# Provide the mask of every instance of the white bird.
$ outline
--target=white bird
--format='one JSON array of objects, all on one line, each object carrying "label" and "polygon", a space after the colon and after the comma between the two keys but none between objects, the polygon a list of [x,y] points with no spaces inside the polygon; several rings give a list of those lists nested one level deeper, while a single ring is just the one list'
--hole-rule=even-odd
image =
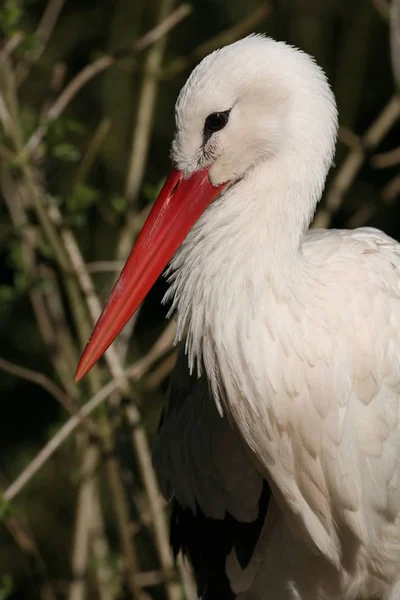
[{"label": "white bird", "polygon": [[176,107],[176,134],[171,151],[174,166],[85,350],[77,374],[78,380],[91,368],[131,316],[171,257],[168,298],[177,317],[177,337],[187,339],[176,368],[155,446],[154,461],[165,497],[174,499],[171,537],[174,551],[187,553],[194,567],[200,594],[203,599],[276,600],[400,600],[400,245],[379,230],[331,231],[308,229],[333,158],[337,128],[337,113],[334,98],[323,72],[308,55],[284,43],[260,36],[251,36],[211,54],[196,67],[179,96]]}]

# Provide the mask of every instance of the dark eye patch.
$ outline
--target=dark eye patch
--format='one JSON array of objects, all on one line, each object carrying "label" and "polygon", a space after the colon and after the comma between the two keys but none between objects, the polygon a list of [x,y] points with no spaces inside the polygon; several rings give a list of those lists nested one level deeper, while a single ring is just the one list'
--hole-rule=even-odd
[{"label": "dark eye patch", "polygon": [[225,127],[229,120],[230,108],[229,110],[213,113],[212,113],[206,118],[204,126],[203,134],[204,144],[209,140],[213,133],[219,131]]}]

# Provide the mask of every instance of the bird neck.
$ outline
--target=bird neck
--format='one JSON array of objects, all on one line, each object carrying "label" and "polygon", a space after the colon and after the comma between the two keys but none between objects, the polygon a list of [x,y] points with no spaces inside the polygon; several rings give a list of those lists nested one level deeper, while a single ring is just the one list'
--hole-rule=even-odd
[{"label": "bird neck", "polygon": [[219,393],[216,373],[222,358],[226,360],[240,336],[248,330],[251,322],[257,322],[260,307],[272,321],[275,317],[274,306],[304,288],[306,264],[301,251],[302,239],[313,215],[318,197],[322,189],[324,177],[317,183],[311,163],[308,176],[305,167],[297,169],[294,160],[284,162],[274,161],[261,164],[247,173],[241,181],[231,187],[208,208],[196,224],[175,256],[170,267],[170,287],[165,299],[173,299],[171,311],[177,313],[177,339],[185,335],[190,368],[197,366],[200,373],[204,364],[216,398]]}]

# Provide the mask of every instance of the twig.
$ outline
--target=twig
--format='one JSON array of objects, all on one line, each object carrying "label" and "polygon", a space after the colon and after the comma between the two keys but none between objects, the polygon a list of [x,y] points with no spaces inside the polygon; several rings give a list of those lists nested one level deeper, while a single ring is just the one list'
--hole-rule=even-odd
[{"label": "twig", "polygon": [[106,118],[101,121],[96,129],[94,134],[90,141],[89,146],[85,155],[79,165],[75,178],[74,187],[82,184],[86,177],[86,176],[91,169],[95,161],[98,152],[110,128],[111,120]]},{"label": "twig", "polygon": [[190,564],[189,564],[185,558],[180,554],[177,562],[179,571],[183,585],[185,593],[186,600],[198,600],[197,592]]},{"label": "twig", "polygon": [[400,91],[400,0],[392,0],[390,15],[390,31],[391,53],[391,58],[393,71],[395,82],[397,86],[397,90]]},{"label": "twig", "polygon": [[392,150],[384,153],[376,154],[371,158],[371,163],[374,168],[380,169],[389,168],[395,166],[400,163],[400,146]]},{"label": "twig", "polygon": [[129,379],[137,380],[144,375],[151,365],[164,355],[167,350],[167,337],[164,333],[149,352],[149,353],[126,370],[121,377],[117,377],[110,382],[100,390],[74,415],[67,421],[46,445],[42,449],[3,494],[5,500],[10,501],[19,493],[38,471],[81,423],[87,417],[102,404],[107,397],[120,386],[123,381]]},{"label": "twig", "polygon": [[388,1],[386,0],[371,0],[372,5],[373,5],[378,13],[383,19],[387,21],[389,19],[390,11],[390,5]]},{"label": "twig", "polygon": [[73,78],[60,95],[51,106],[46,114],[45,119],[31,136],[25,146],[22,152],[31,152],[37,148],[47,131],[49,124],[60,116],[68,105],[80,90],[83,87],[93,78],[98,74],[110,67],[116,62],[114,56],[103,56],[85,67]]},{"label": "twig", "polygon": [[[126,260],[131,248],[135,229],[136,207],[145,171],[152,128],[152,123],[159,82],[157,74],[161,67],[165,49],[166,37],[158,39],[150,49],[146,58],[144,69],[144,74],[140,91],[137,110],[132,139],[132,143],[128,166],[125,189],[125,196],[128,201],[128,209],[124,227],[120,234],[116,256],[117,260]],[[123,333],[117,341],[117,349],[122,365],[125,360],[129,342],[138,314],[134,316],[126,326]],[[172,10],[175,0],[160,0],[158,20],[162,24]]]},{"label": "twig", "polygon": [[97,261],[86,263],[86,268],[89,273],[102,273],[111,272],[113,273],[118,272],[122,269],[124,265],[124,261],[111,260],[107,261]]},{"label": "twig", "polygon": [[[136,203],[143,178],[147,157],[154,110],[158,86],[158,81],[156,74],[161,66],[167,37],[163,36],[154,42],[147,55],[144,68],[144,75],[138,102],[138,106],[137,115],[132,138],[132,148],[130,154],[126,184],[125,189],[125,195],[131,207]],[[160,5],[158,20],[161,24],[172,10],[175,0],[161,0]],[[118,258],[126,258],[127,252],[120,249]]]},{"label": "twig", "polygon": [[160,72],[160,77],[164,79],[174,76],[188,68],[194,62],[199,60],[214,50],[218,48],[233,42],[238,39],[252,32],[271,12],[271,7],[269,3],[265,1],[244,19],[232,27],[223,31],[200,45],[193,51],[185,56],[174,59]]},{"label": "twig", "polygon": [[133,600],[139,600],[141,596],[141,588],[136,576],[139,570],[138,564],[138,560],[134,545],[132,542],[132,536],[130,530],[124,525],[130,522],[129,508],[126,499],[124,490],[119,473],[119,467],[118,462],[114,454],[109,451],[106,462],[106,466],[108,477],[115,501],[113,504],[113,508],[116,513],[116,520],[119,530],[119,534],[122,544],[124,560],[124,569],[126,577]]},{"label": "twig", "polygon": [[345,195],[351,186],[357,174],[361,168],[366,158],[366,151],[370,151],[374,149],[385,136],[400,116],[400,97],[394,96],[388,103],[375,121],[367,130],[362,139],[361,145],[350,151],[340,168],[329,189],[324,204],[318,211],[314,220],[313,227],[320,227],[325,228],[329,226],[333,216],[339,209],[342,204]]},{"label": "twig", "polygon": [[136,51],[141,51],[153,44],[163,37],[184,19],[192,13],[192,6],[188,3],[183,3],[179,7],[164,18],[164,15],[168,14],[166,10],[159,15],[159,23],[151,30],[136,41],[135,46]]},{"label": "twig", "polygon": [[[49,580],[48,572],[35,539],[30,529],[29,525],[23,517],[19,515],[14,514],[5,518],[4,523],[14,541],[25,557],[30,568],[32,579],[40,591],[40,596],[41,600],[56,600],[55,590]],[[0,482],[3,488],[6,486],[6,479],[0,471]]]},{"label": "twig", "polygon": [[156,390],[165,379],[169,376],[173,369],[175,365],[177,352],[175,350],[163,360],[152,372],[146,379],[145,386],[147,390]]},{"label": "twig", "polygon": [[73,579],[69,589],[68,600],[84,600],[86,596],[86,574],[88,566],[89,549],[89,545],[91,529],[91,514],[93,502],[93,498],[95,494],[95,484],[94,475],[98,465],[100,456],[98,447],[92,444],[87,444],[87,439],[82,442],[86,447],[83,453],[83,461],[81,475],[81,481],[78,494],[73,546],[72,555],[72,573]]},{"label": "twig", "polygon": [[20,67],[17,71],[17,76],[18,84],[21,84],[29,73],[30,67],[33,63],[38,61],[42,54],[54,29],[60,13],[64,4],[65,0],[49,0],[38,26],[36,30],[36,35],[39,43],[33,51],[29,53],[29,64],[20,65]]},{"label": "twig", "polygon": [[362,142],[359,136],[355,134],[352,130],[344,126],[340,126],[338,132],[338,140],[344,144],[352,150],[356,149],[360,149],[362,146]]},{"label": "twig", "polygon": [[29,223],[25,209],[21,200],[21,184],[14,185],[8,169],[0,169],[0,187],[13,224],[15,229],[20,235],[22,243],[22,258],[25,271],[33,277],[47,281],[48,285],[43,289],[38,286],[29,286],[29,296],[35,318],[44,342],[51,349],[50,359],[62,382],[70,398],[74,400],[74,408],[78,407],[77,398],[77,389],[72,383],[73,367],[77,359],[74,347],[66,322],[63,308],[59,296],[58,285],[51,271],[46,268],[37,265],[37,259],[35,251],[37,241],[33,227]]},{"label": "twig", "polygon": [[23,40],[25,38],[25,34],[21,32],[17,32],[9,39],[0,52],[0,66],[4,60],[10,56]]},{"label": "twig", "polygon": [[42,373],[35,371],[26,368],[8,361],[1,357],[0,358],[0,369],[1,369],[20,378],[30,381],[42,387],[62,405],[64,409],[71,413],[74,413],[74,404],[66,393],[55,383],[48,377]]},{"label": "twig", "polygon": [[385,203],[389,204],[393,204],[397,197],[400,197],[400,176],[395,176],[385,187],[382,192],[382,199]]},{"label": "twig", "polygon": [[111,566],[111,554],[106,535],[103,518],[98,489],[97,488],[92,500],[90,538],[90,546],[96,566],[96,571],[97,585],[99,596],[99,600],[114,600],[118,598],[120,585],[119,574]]},{"label": "twig", "polygon": [[[114,65],[117,59],[121,58],[127,54],[121,51],[111,55],[104,55],[86,66],[72,79],[49,109],[44,121],[39,126],[29,139],[24,149],[24,152],[31,152],[37,148],[47,131],[49,124],[59,117],[72,100],[82,88],[93,78],[100,73]],[[147,39],[144,43],[142,38],[138,39],[129,52],[133,55],[142,51],[163,36],[174,27],[184,18],[189,14],[188,10],[183,11],[180,6],[179,18],[171,19],[172,14],[168,18],[167,26],[161,27],[157,25],[157,34],[152,30],[146,34]]]},{"label": "twig", "polygon": [[8,137],[12,135],[12,119],[0,90],[0,122],[2,123],[4,131]]}]

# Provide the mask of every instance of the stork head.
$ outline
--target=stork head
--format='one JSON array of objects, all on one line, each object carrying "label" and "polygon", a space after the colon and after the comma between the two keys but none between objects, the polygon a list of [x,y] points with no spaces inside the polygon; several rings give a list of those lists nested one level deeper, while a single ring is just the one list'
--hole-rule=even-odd
[{"label": "stork head", "polygon": [[88,342],[77,369],[75,380],[81,379],[106,350],[141,303],[194,224],[214,199],[260,164],[283,160],[287,165],[298,163],[305,177],[310,176],[310,184],[314,189],[314,195],[320,193],[333,156],[337,125],[336,108],[334,98],[323,72],[308,55],[283,43],[262,36],[252,35],[209,55],[195,68],[181,92],[176,103],[176,132],[171,152],[174,169],[166,181]]},{"label": "stork head", "polygon": [[261,162],[296,154],[312,156],[323,163],[322,175],[323,179],[332,160],[336,137],[337,121],[335,100],[324,73],[309,55],[284,43],[258,35],[253,35],[214,52],[205,58],[193,71],[179,95],[176,105],[176,131],[171,154],[173,162],[185,178],[202,169],[208,169],[210,181],[214,185],[234,181],[242,177],[247,171]]}]

